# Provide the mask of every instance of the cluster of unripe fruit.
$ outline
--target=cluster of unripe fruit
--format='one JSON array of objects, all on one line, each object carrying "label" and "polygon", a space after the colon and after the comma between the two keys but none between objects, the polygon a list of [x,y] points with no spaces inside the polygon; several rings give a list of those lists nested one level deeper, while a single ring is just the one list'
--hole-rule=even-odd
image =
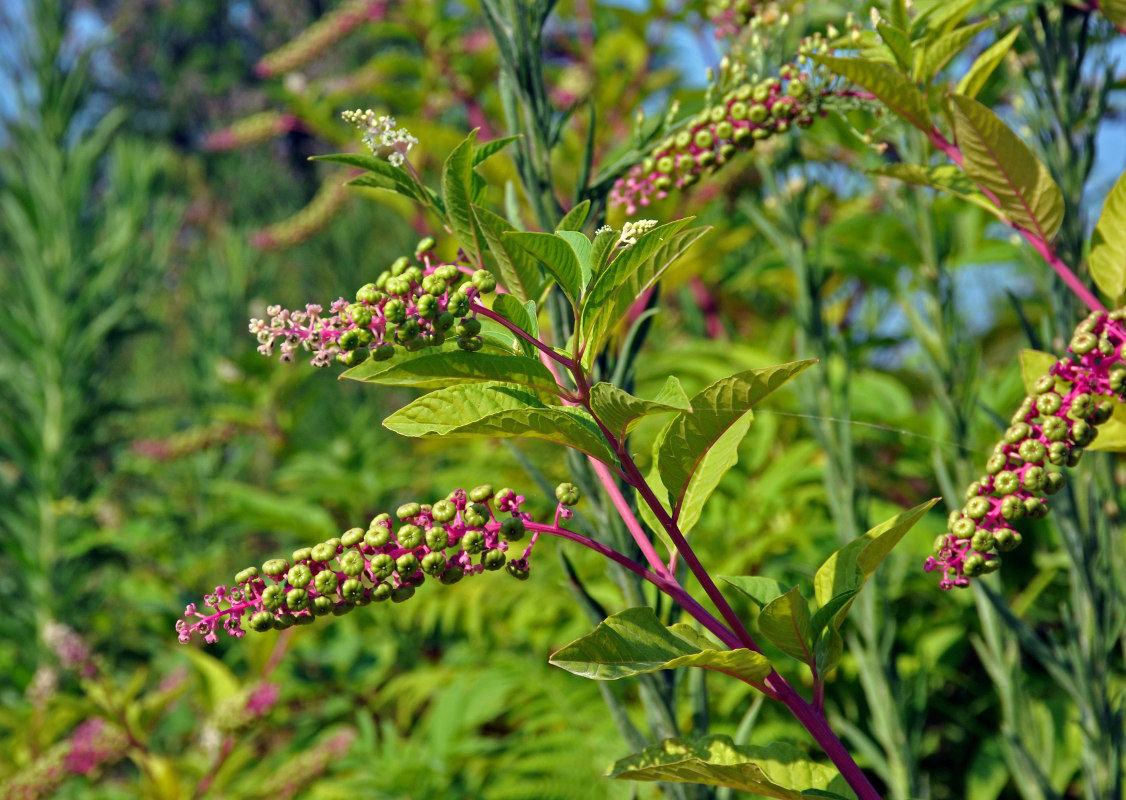
[{"label": "cluster of unripe fruit", "polygon": [[1122,309],[1109,313],[1093,313],[1077,327],[1070,343],[1068,356],[1053,365],[1048,374],[1036,380],[1033,393],[1026,397],[986,465],[986,474],[968,487],[964,509],[950,513],[948,532],[935,540],[935,556],[927,559],[925,571],[942,570],[941,588],[966,587],[971,577],[995,571],[1002,563],[998,553],[1015,549],[1023,537],[1012,525],[1023,518],[1042,519],[1050,508],[1044,498],[1060,491],[1065,484],[1064,467],[1075,467],[1086,447],[1096,439],[1098,426],[1110,420],[1116,402],[1126,401],[1126,362],[1121,351],[1126,335],[1122,324],[1126,311]]},{"label": "cluster of unripe fruit", "polygon": [[[529,576],[528,557],[539,533],[533,532],[529,543],[518,557],[513,557],[512,546],[526,537],[531,516],[520,510],[525,498],[506,488],[496,492],[487,484],[468,491],[459,489],[434,504],[407,503],[399,507],[394,516],[380,513],[366,528],[354,528],[314,546],[296,550],[290,559],[273,559],[237,573],[234,587],[220,586],[203,600],[212,613],[202,613],[191,603],[176,626],[181,642],[189,642],[194,632],[215,643],[219,626],[235,638],[243,636],[242,618],[253,631],[264,631],[311,623],[316,616],[344,614],[356,607],[388,600],[399,602],[409,599],[428,577],[448,585],[474,574],[503,569],[521,581]],[[563,484],[555,491],[561,507],[570,506],[580,498],[572,484]],[[562,507],[557,518],[567,518],[571,512]]]},{"label": "cluster of unripe fruit", "polygon": [[481,325],[471,307],[473,300],[496,289],[496,279],[484,269],[472,272],[456,264],[441,263],[432,257],[433,239],[428,237],[418,244],[414,263],[406,257],[400,257],[372,283],[362,286],[351,303],[342,298],[333,303],[326,317],[320,305],[308,304],[304,311],[290,311],[274,305],[269,308],[270,320],[252,319],[249,330],[258,337],[260,354],[270,355],[278,348],[282,362],[292,360],[298,348],[311,352],[313,366],[328,366],[334,359],[347,366],[355,366],[368,359],[387,360],[394,356],[397,346],[409,352],[442,345],[449,336],[455,336],[459,347],[470,352],[482,348]]}]

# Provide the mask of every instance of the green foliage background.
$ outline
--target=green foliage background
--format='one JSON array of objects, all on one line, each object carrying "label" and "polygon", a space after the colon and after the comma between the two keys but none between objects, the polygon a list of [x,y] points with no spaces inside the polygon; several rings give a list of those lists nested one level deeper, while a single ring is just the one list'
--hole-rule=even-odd
[{"label": "green foliage background", "polygon": [[[644,714],[638,683],[596,687],[548,665],[547,655],[592,628],[567,587],[573,580],[549,541],[540,546],[529,583],[489,576],[287,634],[260,634],[206,648],[178,646],[171,626],[185,604],[244,566],[353,526],[410,499],[432,500],[482,477],[528,494],[533,511],[553,508],[522,465],[534,463],[550,483],[569,477],[552,445],[403,441],[379,424],[409,393],[382,395],[301,364],[279,366],[256,354],[245,321],[275,302],[291,307],[352,293],[431,230],[405,202],[362,192],[293,247],[268,252],[250,245],[253,233],[297,212],[340,173],[305,157],[349,147],[353,135],[337,116],[344,107],[388,108],[422,140],[419,169],[435,174],[447,151],[482,119],[504,133],[493,54],[475,8],[419,1],[410,14],[367,23],[289,78],[255,79],[252,65],[329,10],[320,4],[191,2],[164,6],[109,0],[95,7],[108,24],[83,57],[62,40],[76,9],[31,1],[23,61],[33,90],[0,139],[0,507],[0,781],[26,774],[91,715],[131,728],[129,755],[51,788],[60,797],[269,797],[335,797],[626,798],[674,790],[601,778],[609,764],[639,748],[623,742],[599,692],[613,694],[642,731],[662,728]],[[714,228],[664,285],[646,351],[634,378],[638,395],[651,397],[672,373],[690,393],[731,372],[814,356],[821,363],[760,408],[738,459],[691,536],[713,575],[762,575],[806,586],[825,555],[879,521],[935,495],[957,500],[1023,394],[1017,351],[1024,346],[1059,352],[1076,310],[1039,262],[973,205],[860,172],[887,162],[852,131],[873,128],[905,156],[923,143],[862,109],[741,160],[691,195],[677,195],[642,213],[664,221],[692,214]],[[1060,603],[1077,603],[1060,543],[1069,523],[1039,523],[992,586],[1019,622],[1003,626],[983,595],[941,593],[920,567],[944,521],[936,510],[888,558],[846,632],[846,655],[827,692],[832,722],[893,798],[1055,798],[1095,791],[1081,756],[1083,726],[1121,725],[1122,657],[1101,662],[1113,716],[1092,722],[1078,712],[1085,676],[1050,670],[1034,643],[1080,638],[1060,617]],[[1005,104],[1064,189],[1070,212],[1060,245],[1075,264],[1105,187],[1089,173],[1101,105],[1118,99],[1106,55],[1107,25],[1069,8],[980,2],[973,15],[1003,14],[978,51],[1018,23],[1033,33],[983,88],[981,98]],[[584,149],[588,99],[599,112],[594,149],[601,159],[629,137],[636,104],[665,90],[697,102],[662,34],[673,25],[699,31],[702,3],[633,10],[563,2],[545,61],[556,104],[577,107],[556,158],[565,182]],[[742,686],[710,675],[711,711],[673,710],[677,727],[809,746],[797,724]],[[1069,517],[1117,541],[1126,470],[1109,454],[1084,464]],[[259,145],[217,154],[201,147],[208,133],[262,109],[295,113],[302,125]],[[96,656],[95,674],[64,668],[42,638],[51,620],[73,627]],[[593,598],[613,612],[622,602],[600,560],[571,547],[566,555]],[[1109,87],[1093,100],[1072,84],[1056,108],[1035,99],[1079,58]],[[280,701],[263,719],[238,721],[236,712],[265,673],[280,686]],[[633,440],[644,470],[655,429],[643,426]],[[598,29],[597,47],[584,52],[570,24]],[[493,187],[515,176],[510,161],[492,160]],[[1124,608],[1078,606],[1111,618],[1120,637]],[[1080,55],[1066,50],[1082,24],[1092,41]],[[688,695],[687,676],[661,673],[675,694]],[[1091,567],[1111,572],[1123,564],[1117,552]],[[816,3],[809,22],[839,9]],[[752,620],[759,611],[744,597],[738,610]],[[724,796],[705,788],[676,797]]]}]

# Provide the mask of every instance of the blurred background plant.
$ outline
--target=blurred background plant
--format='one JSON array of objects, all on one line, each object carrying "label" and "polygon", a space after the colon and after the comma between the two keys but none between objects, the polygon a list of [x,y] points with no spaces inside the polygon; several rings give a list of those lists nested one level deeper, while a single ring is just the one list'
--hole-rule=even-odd
[{"label": "blurred background plant", "polygon": [[[405,446],[378,424],[386,412],[366,389],[302,367],[278,367],[257,356],[245,322],[271,304],[349,294],[431,230],[411,206],[389,194],[340,189],[344,175],[306,156],[359,146],[338,111],[352,106],[385,109],[420,137],[418,169],[434,175],[445,153],[473,126],[488,140],[507,131],[497,84],[499,61],[477,7],[438,3],[104,2],[78,6],[28,0],[7,37],[17,101],[4,109],[0,147],[0,475],[0,595],[9,611],[0,622],[0,795],[19,797],[337,797],[621,797],[659,793],[598,778],[612,758],[629,752],[602,703],[611,702],[624,729],[728,732],[739,741],[806,740],[787,716],[753,702],[745,686],[713,683],[709,715],[689,703],[701,690],[678,678],[601,690],[547,666],[546,654],[590,628],[563,587],[580,583],[607,609],[622,604],[602,563],[568,550],[569,564],[541,558],[533,581],[468,582],[402,606],[346,616],[319,629],[258,636],[203,652],[176,646],[170,626],[182,607],[229,566],[326,537],[402,502],[489,480],[528,486],[524,465],[537,464],[550,482],[567,477],[550,450],[458,442]],[[1076,312],[1044,267],[977,208],[861,171],[928,155],[922,141],[862,107],[797,136],[778,137],[715,176],[642,212],[663,220],[695,212],[715,228],[665,288],[634,378],[642,396],[675,372],[690,391],[737,369],[816,355],[820,371],[760,412],[713,505],[691,536],[719,574],[765,574],[791,584],[810,575],[825,553],[900,507],[940,493],[954,509],[1025,390],[1015,353],[1023,346],[1061,353]],[[974,597],[941,595],[919,567],[942,523],[938,513],[891,557],[864,598],[826,702],[852,749],[894,798],[1122,797],[1122,467],[1110,455],[1086,460],[1062,506]],[[970,45],[975,54],[1018,25],[1022,32],[981,96],[1025,123],[1070,204],[1060,251],[1079,262],[1093,211],[1122,165],[1097,146],[1122,106],[1108,23],[1071,5],[960,4],[971,18],[1003,16]],[[566,197],[589,130],[600,162],[630,138],[636,106],[658,117],[667,98],[703,102],[696,65],[719,59],[702,3],[620,8],[575,1],[550,19],[543,42],[549,99],[563,126],[555,156]],[[792,26],[794,41],[843,11],[818,6]],[[518,177],[512,162],[494,158],[490,184]],[[725,797],[725,789],[671,790],[670,796]],[[956,82],[967,64],[956,58],[941,77]]]}]

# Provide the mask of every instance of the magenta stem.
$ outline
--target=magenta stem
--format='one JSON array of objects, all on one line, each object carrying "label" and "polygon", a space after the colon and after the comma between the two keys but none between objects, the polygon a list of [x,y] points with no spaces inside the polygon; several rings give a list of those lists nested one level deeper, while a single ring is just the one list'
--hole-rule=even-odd
[{"label": "magenta stem", "polygon": [[658,554],[649,539],[620,490],[614,477],[603,463],[588,455],[588,459],[619,514],[629,530],[639,548],[649,564],[657,574],[667,579],[673,577]]},{"label": "magenta stem", "polygon": [[[1075,294],[1083,302],[1093,311],[1105,312],[1106,308],[1098,299],[1082,282],[1070,267],[1061,260],[1049,242],[1037,233],[1006,219],[1006,223],[1020,234],[1044,259],[1053,270]],[[937,128],[933,127],[929,134],[929,141],[964,171],[964,157],[958,146],[946,139]],[[1002,203],[987,187],[977,184],[978,187],[989,200],[1000,209]]]},{"label": "magenta stem", "polygon": [[572,360],[557,353],[551,348],[521,329],[506,318],[479,303],[475,302],[469,306],[471,310],[500,324],[516,335],[534,346],[542,353],[567,369],[571,369],[575,365]]}]

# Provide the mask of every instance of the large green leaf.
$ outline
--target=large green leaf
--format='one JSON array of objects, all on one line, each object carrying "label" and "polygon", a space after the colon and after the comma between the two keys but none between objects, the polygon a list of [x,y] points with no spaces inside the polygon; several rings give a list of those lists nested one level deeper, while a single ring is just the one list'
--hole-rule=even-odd
[{"label": "large green leaf", "polygon": [[760,369],[748,370],[715,382],[704,389],[691,399],[691,408],[672,419],[662,442],[658,462],[660,476],[672,499],[674,515],[684,515],[686,519],[693,514],[698,518],[700,507],[718,484],[723,475],[738,460],[737,447],[751,420],[751,406],[815,362],[809,360]]},{"label": "large green leaf", "polygon": [[634,675],[685,666],[694,666],[719,672],[757,683],[762,681],[771,671],[770,663],[762,654],[746,649],[724,651],[712,649],[707,641],[685,623],[667,627],[660,622],[650,607],[628,609],[608,617],[590,633],[565,646],[550,657],[549,662],[577,675],[598,680],[614,680]]},{"label": "large green leaf", "polygon": [[599,275],[614,252],[615,247],[620,236],[619,232],[607,228],[596,235],[593,241],[590,266],[594,277]]},{"label": "large green leaf", "polygon": [[920,63],[920,79],[928,85],[955,55],[961,52],[978,33],[995,24],[995,19],[988,20],[957,28],[936,38],[925,45]]},{"label": "large green leaf", "polygon": [[760,576],[719,576],[723,580],[750,598],[761,608],[788,591],[780,582],[772,578]]},{"label": "large green leaf", "polygon": [[[826,606],[840,595],[860,590],[879,564],[901,539],[926,513],[937,502],[936,498],[881,523],[832,554],[817,571],[814,578],[814,585],[816,600],[820,606]],[[851,597],[827,624],[833,629],[839,629],[851,605]]]},{"label": "large green leaf", "polygon": [[590,367],[610,332],[628,316],[628,311],[634,302],[655,285],[665,272],[689,247],[709,230],[706,226],[682,230],[693,218],[687,218],[658,227],[638,238],[637,243],[617,256],[603,271],[597,272],[584,299],[580,315],[579,331],[584,350],[582,358],[584,367]]},{"label": "large green leaf", "polygon": [[474,149],[472,163],[474,167],[479,165],[508,146],[508,145],[522,137],[518,134],[492,140],[478,145]]},{"label": "large green leaf", "polygon": [[311,157],[312,159],[347,165],[365,170],[365,174],[347,181],[347,185],[388,190],[402,195],[416,201],[427,203],[430,199],[424,189],[405,171],[373,155],[343,153]]},{"label": "large green leaf", "polygon": [[913,59],[910,37],[906,31],[889,24],[881,23],[877,25],[877,33],[889,48],[900,67],[905,70],[911,67]]},{"label": "large green leaf", "polygon": [[[538,339],[539,335],[538,323],[536,306],[534,301],[528,301],[522,304],[513,294],[500,294],[493,299],[492,310],[511,322],[531,337]],[[534,345],[520,338],[520,345],[525,355],[538,358],[538,354]]]},{"label": "large green leaf", "polygon": [[415,438],[518,437],[538,438],[566,445],[611,464],[617,463],[594,421],[585,410],[573,407],[547,406],[534,394],[519,385],[502,382],[487,382],[447,387],[423,396],[386,418],[383,424],[392,431]]},{"label": "large green leaf", "polygon": [[975,205],[1002,220],[1006,219],[1002,211],[980,191],[963,170],[952,164],[926,166],[902,162],[871,170],[875,174],[886,175],[916,185],[925,186],[949,193]]},{"label": "large green leaf", "polygon": [[758,619],[758,624],[760,632],[786,654],[806,664],[813,664],[813,639],[811,626],[809,605],[796,586],[787,592],[773,599],[762,609]]},{"label": "large green leaf", "polygon": [[[619,779],[691,783],[721,786],[783,800],[802,800],[813,797],[855,797],[835,768],[810,760],[803,751],[788,743],[776,742],[765,746],[735,745],[728,736],[714,735],[694,741],[683,739],[668,739],[613,764],[607,776]],[[818,791],[817,795],[807,794],[808,790]]]},{"label": "large green leaf", "polygon": [[1116,300],[1126,291],[1126,172],[1117,181],[1107,197],[1102,212],[1091,239],[1091,249],[1088,262],[1091,275],[1100,290],[1107,296]]},{"label": "large green leaf", "polygon": [[1126,0],[1101,0],[1098,4],[1098,8],[1108,20],[1118,28],[1120,32],[1126,31]]},{"label": "large green leaf", "polygon": [[980,54],[966,74],[959,82],[956,88],[956,93],[964,96],[973,98],[977,96],[989,78],[1002,61],[1021,32],[1020,25]]},{"label": "large green leaf", "polygon": [[592,244],[590,239],[584,234],[578,231],[559,230],[556,235],[567,241],[574,251],[581,273],[581,285],[584,291],[590,281],[592,273],[591,262],[591,254]]},{"label": "large green leaf", "polygon": [[1034,383],[1042,376],[1048,374],[1051,367],[1055,365],[1058,360],[1053,354],[1031,349],[1022,349],[1019,354],[1022,382],[1028,394],[1034,394]]},{"label": "large green leaf", "polygon": [[441,177],[441,195],[446,208],[447,218],[459,245],[473,266],[482,263],[482,255],[486,246],[484,236],[477,223],[472,210],[473,198],[473,189],[472,185],[474,146],[477,131],[473,130],[448,156],[443,166]]},{"label": "large green leaf", "polygon": [[925,97],[905,76],[892,66],[864,59],[854,58],[846,59],[814,54],[813,59],[827,67],[834,72],[867,89],[896,114],[913,126],[929,133],[932,128]]},{"label": "large green leaf", "polygon": [[556,232],[570,231],[575,232],[580,231],[587,219],[591,206],[590,200],[584,200],[572,208],[559,222],[556,228]]},{"label": "large green leaf", "polygon": [[367,361],[345,372],[342,377],[363,382],[385,385],[407,386],[424,389],[436,389],[460,384],[499,381],[520,385],[551,393],[559,391],[550,372],[538,359],[510,354],[478,352],[469,353],[456,348],[437,352],[423,352],[409,354],[405,357],[386,362]]},{"label": "large green leaf", "polygon": [[503,235],[504,241],[521,248],[536,259],[555,280],[566,296],[574,309],[578,309],[583,287],[582,280],[582,271],[574,250],[566,240],[554,234],[535,232],[510,232]]},{"label": "large green leaf", "polygon": [[1021,140],[989,109],[974,99],[954,94],[950,96],[957,142],[964,157],[963,167],[971,179],[996,197],[1002,210],[1011,222],[1035,234],[1046,242],[1052,238],[1062,223],[1064,208],[1063,196],[1047,169]]},{"label": "large green leaf", "polygon": [[484,208],[473,206],[473,213],[497,265],[499,283],[508,291],[524,302],[538,301],[548,283],[548,279],[536,261],[524,248],[512,245],[504,238],[505,234],[517,230],[507,220]]},{"label": "large green leaf", "polygon": [[630,433],[645,416],[661,413],[684,410],[690,407],[688,398],[681,387],[678,379],[670,375],[664,387],[654,400],[647,400],[636,397],[608,383],[601,382],[592,387],[590,395],[591,407],[594,413],[620,441]]}]

